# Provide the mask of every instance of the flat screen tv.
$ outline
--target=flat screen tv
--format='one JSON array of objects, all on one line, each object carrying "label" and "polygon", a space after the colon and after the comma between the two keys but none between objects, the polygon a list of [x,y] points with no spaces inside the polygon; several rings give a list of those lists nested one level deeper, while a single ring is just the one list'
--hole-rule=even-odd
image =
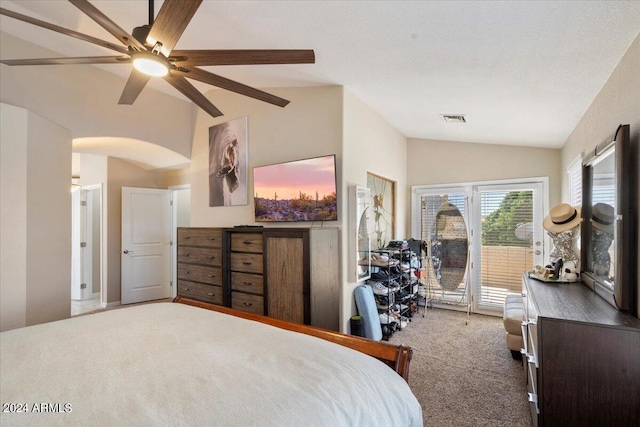
[{"label": "flat screen tv", "polygon": [[332,221],[337,220],[336,173],[335,162],[335,154],[326,156],[257,167],[253,169],[255,221],[260,222]]}]

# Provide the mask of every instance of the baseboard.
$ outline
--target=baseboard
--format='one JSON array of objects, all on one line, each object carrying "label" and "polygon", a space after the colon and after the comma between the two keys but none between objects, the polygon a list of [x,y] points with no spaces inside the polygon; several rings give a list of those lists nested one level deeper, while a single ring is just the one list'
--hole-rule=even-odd
[{"label": "baseboard", "polygon": [[119,306],[121,305],[121,301],[115,301],[117,302],[105,303],[107,304],[103,303],[101,305],[102,308],[108,308],[112,307]]}]

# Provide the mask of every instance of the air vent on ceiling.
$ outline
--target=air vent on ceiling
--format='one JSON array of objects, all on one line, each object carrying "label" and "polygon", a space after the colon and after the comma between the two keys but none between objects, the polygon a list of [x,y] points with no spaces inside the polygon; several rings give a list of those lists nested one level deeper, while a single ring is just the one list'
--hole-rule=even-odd
[{"label": "air vent on ceiling", "polygon": [[466,123],[465,115],[461,115],[459,114],[455,115],[451,114],[441,114],[441,116],[445,122],[464,123]]}]

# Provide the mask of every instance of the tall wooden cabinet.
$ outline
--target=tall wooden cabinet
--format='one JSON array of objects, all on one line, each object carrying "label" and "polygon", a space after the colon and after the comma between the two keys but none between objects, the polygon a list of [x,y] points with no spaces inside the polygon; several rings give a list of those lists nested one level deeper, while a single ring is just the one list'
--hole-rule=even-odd
[{"label": "tall wooden cabinet", "polygon": [[[211,254],[199,256],[219,256],[213,251],[219,249],[222,256],[221,270],[222,276],[221,284],[222,298],[215,303],[241,310],[294,322],[309,324],[333,330],[339,329],[338,308],[340,291],[338,229],[334,228],[252,227],[209,229],[179,228],[178,233],[178,252],[184,254],[184,250],[202,249],[192,247],[193,237],[185,238],[197,230],[217,230],[221,235],[220,248],[209,247]],[[187,280],[179,278],[178,295],[213,302],[207,293],[193,292],[193,286],[184,286]],[[179,271],[187,261],[179,255]]]},{"label": "tall wooden cabinet", "polygon": [[579,282],[566,284],[545,283],[529,278],[525,274],[523,281],[523,293],[525,305],[525,320],[523,324],[525,367],[533,426],[640,426],[640,320],[633,316],[616,310],[591,290]]}]

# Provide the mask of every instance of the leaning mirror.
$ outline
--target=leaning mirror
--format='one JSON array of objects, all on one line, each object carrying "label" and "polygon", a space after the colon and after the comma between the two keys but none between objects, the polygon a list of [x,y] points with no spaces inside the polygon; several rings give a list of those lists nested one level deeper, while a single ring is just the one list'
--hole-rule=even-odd
[{"label": "leaning mirror", "polygon": [[371,274],[370,253],[370,235],[368,227],[369,219],[370,190],[368,188],[359,186],[354,186],[350,188],[351,211],[351,223],[352,229],[351,250],[353,257],[352,263],[354,271],[353,275],[356,282],[360,282],[369,279]]},{"label": "leaning mirror", "polygon": [[635,301],[636,283],[634,261],[635,251],[632,247],[634,241],[637,195],[633,193],[633,157],[630,152],[629,141],[629,125],[621,125],[617,130],[613,141],[598,145],[594,151],[586,156],[583,163],[583,200],[582,213],[584,220],[582,230],[582,281],[611,304],[620,310],[635,311]]},{"label": "leaning mirror", "polygon": [[452,291],[458,288],[463,280],[466,272],[468,248],[468,238],[464,218],[456,206],[448,202],[444,202],[440,207],[433,223],[433,229],[431,233],[431,258],[433,273],[440,286],[447,291]]}]

